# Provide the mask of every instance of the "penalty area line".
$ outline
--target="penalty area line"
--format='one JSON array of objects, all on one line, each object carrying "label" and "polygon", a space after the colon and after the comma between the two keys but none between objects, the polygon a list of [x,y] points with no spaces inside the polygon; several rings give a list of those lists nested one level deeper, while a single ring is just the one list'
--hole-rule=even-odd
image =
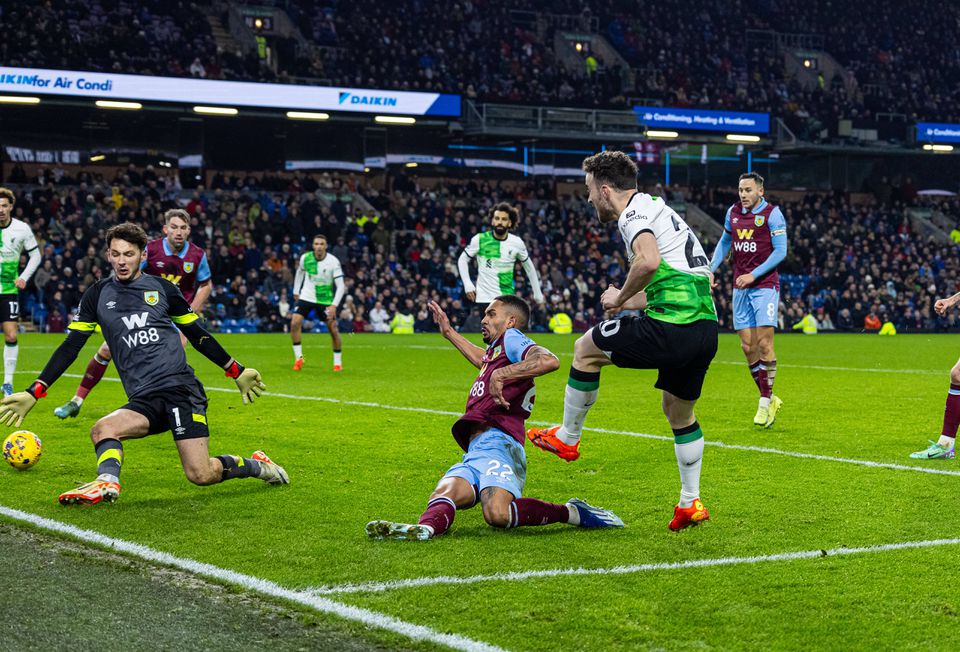
[{"label": "penalty area line", "polygon": [[413,624],[385,614],[341,603],[301,590],[288,589],[270,581],[156,550],[143,545],[115,538],[19,510],[0,505],[0,514],[12,520],[29,524],[35,527],[139,558],[151,563],[177,568],[190,573],[233,585],[274,598],[290,601],[309,608],[368,626],[390,631],[417,641],[425,641],[469,652],[505,652],[502,648],[455,634],[446,634],[424,626]]},{"label": "penalty area line", "polygon": [[960,538],[893,543],[849,548],[845,547],[788,552],[766,555],[713,558],[675,562],[652,563],[599,568],[574,568],[535,570],[470,576],[437,576],[378,582],[348,584],[316,587],[304,591],[318,596],[358,593],[376,593],[411,588],[442,585],[464,585],[488,582],[508,582],[557,577],[602,575],[625,575],[649,572],[742,565],[789,561],[827,557],[837,557],[946,546],[960,545]]},{"label": "penalty area line", "polygon": [[[705,445],[718,448],[783,456],[855,465],[872,468],[951,476],[960,476],[960,470],[954,470],[865,460],[791,451],[768,447],[732,444],[728,444],[717,440],[706,440]],[[363,401],[357,401],[315,396],[267,392],[263,395],[294,400],[303,400],[372,408],[459,417],[463,413],[451,411],[409,406],[399,406]],[[584,431],[619,435],[637,438],[674,442],[673,437],[653,434],[611,429],[585,427]],[[205,386],[206,391],[226,393],[236,393],[236,389]],[[556,425],[549,422],[529,420],[529,424],[543,426]],[[62,374],[66,377],[83,378],[78,374]],[[108,381],[120,382],[118,378],[103,378]],[[26,373],[40,373],[27,371]]]}]

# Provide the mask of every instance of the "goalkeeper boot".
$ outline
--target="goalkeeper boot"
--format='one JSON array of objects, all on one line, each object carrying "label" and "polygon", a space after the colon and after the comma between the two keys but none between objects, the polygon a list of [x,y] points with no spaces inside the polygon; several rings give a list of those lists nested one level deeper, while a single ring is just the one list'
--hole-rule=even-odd
[{"label": "goalkeeper boot", "polygon": [[552,453],[565,460],[569,463],[578,459],[580,455],[579,448],[580,441],[573,445],[568,444],[559,439],[556,435],[561,426],[558,425],[547,428],[532,428],[527,430],[527,436],[533,445],[544,450]]},{"label": "goalkeeper boot", "polygon": [[301,357],[297,358],[293,367],[294,372],[295,371],[300,371],[302,368],[304,364],[304,359],[301,355]]},{"label": "goalkeeper boot", "polygon": [[427,526],[418,524],[407,524],[381,520],[376,520],[368,523],[365,528],[368,537],[372,539],[383,540],[390,539],[415,541],[416,540],[429,540],[433,535],[432,529]]},{"label": "goalkeeper boot", "polygon": [[61,419],[74,418],[79,414],[82,405],[71,399],[65,404],[54,409],[54,415]]},{"label": "goalkeeper boot", "polygon": [[769,406],[767,410],[767,419],[764,425],[765,428],[770,428],[774,423],[781,408],[784,402],[778,397],[772,394]]},{"label": "goalkeeper boot", "polygon": [[83,484],[79,483],[75,489],[62,493],[59,497],[60,504],[65,505],[79,504],[84,505],[94,505],[102,502],[113,503],[118,499],[120,492],[120,486],[113,475],[101,474],[94,481]]},{"label": "goalkeeper boot", "polygon": [[930,446],[924,450],[911,453],[909,457],[913,459],[921,459],[925,460],[938,459],[951,459],[955,457],[955,451],[953,447],[947,447],[931,440],[929,440]]},{"label": "goalkeeper boot", "polygon": [[678,505],[675,508],[674,516],[667,527],[672,531],[678,531],[688,527],[696,526],[709,519],[709,513],[699,498],[695,499],[690,507],[683,508]]},{"label": "goalkeeper boot", "polygon": [[579,527],[588,528],[624,527],[624,523],[616,514],[609,510],[599,507],[593,506],[578,498],[572,498],[566,503],[568,507],[573,506],[579,514]]},{"label": "goalkeeper boot", "polygon": [[289,484],[289,478],[287,472],[280,466],[275,463],[262,451],[257,450],[250,458],[260,463],[260,473],[259,478],[270,484]]},{"label": "goalkeeper boot", "polygon": [[4,383],[1,388],[4,396],[8,396],[12,395],[14,391],[12,384],[8,383]]}]

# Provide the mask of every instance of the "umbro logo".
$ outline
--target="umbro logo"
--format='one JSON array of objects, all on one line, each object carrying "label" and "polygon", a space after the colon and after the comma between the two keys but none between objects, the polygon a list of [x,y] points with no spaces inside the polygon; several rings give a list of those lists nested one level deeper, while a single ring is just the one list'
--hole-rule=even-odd
[{"label": "umbro logo", "polygon": [[163,261],[159,261],[155,263],[156,268],[160,268],[164,267],[164,263]]},{"label": "umbro logo", "polygon": [[116,305],[116,301],[110,301],[106,303],[106,308],[110,310],[114,309]]}]

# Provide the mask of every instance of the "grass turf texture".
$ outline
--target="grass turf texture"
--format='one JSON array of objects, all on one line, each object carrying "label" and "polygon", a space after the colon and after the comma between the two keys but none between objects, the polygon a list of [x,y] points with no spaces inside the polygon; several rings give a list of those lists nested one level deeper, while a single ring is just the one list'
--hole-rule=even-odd
[{"label": "grass turf texture", "polygon": [[[105,382],[92,393],[78,419],[60,423],[51,410],[71,396],[78,379],[63,378],[23,424],[44,441],[44,458],[26,473],[1,468],[2,504],[296,588],[450,575],[460,576],[573,567],[596,568],[951,538],[960,533],[960,514],[951,508],[959,478],[707,446],[701,491],[713,521],[676,535],[665,529],[680,488],[671,442],[587,431],[580,460],[570,465],[529,446],[526,495],[560,503],[575,495],[618,512],[628,526],[619,531],[584,531],[561,525],[501,532],[484,525],[479,509],[460,513],[449,535],[426,543],[368,542],[363,525],[374,518],[415,522],[437,480],[462,454],[448,433],[455,416],[267,396],[252,407],[243,407],[236,392],[210,392],[211,453],[249,454],[260,447],[291,473],[290,487],[269,487],[252,480],[233,481],[210,488],[196,488],[185,481],[169,434],[126,443],[120,502],[113,506],[65,509],[55,503],[59,492],[96,474],[87,431],[95,419],[125,402],[118,382]],[[510,649],[761,648],[958,648],[960,604],[952,579],[960,568],[956,546],[842,557],[606,575],[501,581],[333,595],[336,600]],[[777,392],[786,405],[771,431],[752,426],[757,394],[734,336],[723,336],[697,412],[708,441],[959,471],[956,461],[919,463],[906,457],[938,434],[950,368],[956,360],[960,337],[778,336]],[[270,392],[459,412],[476,371],[439,336],[346,336],[343,347],[346,372],[334,375],[327,336],[305,337],[306,368],[297,374],[286,336],[222,336],[225,348],[262,372]],[[588,417],[586,426],[669,436],[651,371],[607,369],[602,374],[599,401]],[[574,338],[542,336],[535,338],[561,356],[561,370],[540,380],[533,420],[559,422]],[[20,369],[38,369],[61,338],[29,335],[22,338]],[[190,360],[208,387],[232,388],[232,383],[193,351]],[[411,645],[395,634],[363,633],[383,645]],[[80,374],[96,343],[91,343],[71,371]],[[33,378],[19,373],[17,388]]]}]

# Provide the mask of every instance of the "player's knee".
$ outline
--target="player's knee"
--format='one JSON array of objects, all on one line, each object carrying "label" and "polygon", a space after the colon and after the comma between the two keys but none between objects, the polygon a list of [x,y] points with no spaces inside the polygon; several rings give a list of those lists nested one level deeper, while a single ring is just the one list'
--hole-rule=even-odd
[{"label": "player's knee", "polygon": [[118,439],[117,435],[111,427],[101,421],[97,421],[92,427],[90,433],[91,441],[96,444],[105,439]]},{"label": "player's knee", "polygon": [[753,353],[753,348],[752,343],[746,340],[741,340],[740,344],[743,352],[745,356],[749,357]]},{"label": "player's knee", "polygon": [[950,378],[951,384],[960,384],[960,365],[955,365],[951,370],[950,374]]},{"label": "player's knee", "polygon": [[505,528],[509,527],[511,519],[510,514],[509,503],[505,504],[488,504],[483,506],[483,516],[486,523],[493,527],[500,528]]},{"label": "player's knee", "polygon": [[186,478],[192,483],[199,486],[205,486],[214,484],[220,481],[220,474],[216,473],[211,464],[204,466],[190,466],[184,468]]}]

